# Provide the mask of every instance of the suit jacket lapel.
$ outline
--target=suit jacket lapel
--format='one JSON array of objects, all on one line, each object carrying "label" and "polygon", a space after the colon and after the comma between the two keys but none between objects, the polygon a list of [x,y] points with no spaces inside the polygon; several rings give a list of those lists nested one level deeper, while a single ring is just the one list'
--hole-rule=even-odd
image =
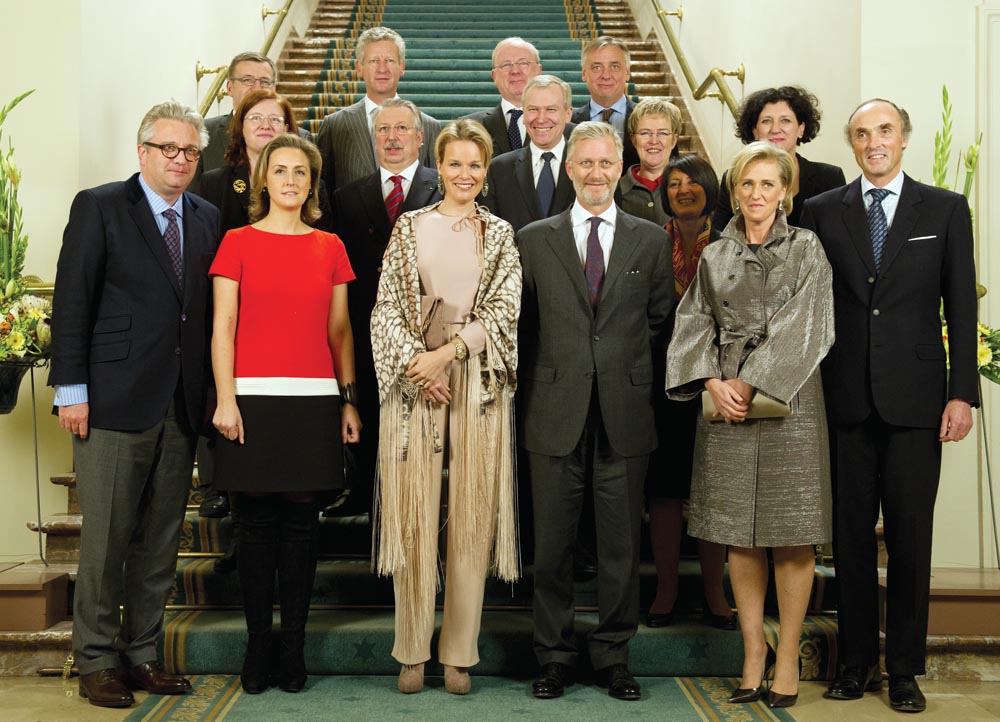
[{"label": "suit jacket lapel", "polygon": [[546,235],[546,239],[558,259],[579,293],[586,306],[590,307],[589,293],[583,269],[577,249],[570,214],[572,209],[568,209],[562,213],[549,219],[547,222],[552,232]]},{"label": "suit jacket lapel", "polygon": [[617,281],[627,266],[630,259],[635,252],[637,247],[633,237],[636,227],[635,222],[626,214],[619,209],[615,227],[614,238],[602,287],[602,298],[606,296],[609,291]]},{"label": "suit jacket lapel", "polygon": [[364,100],[345,110],[351,121],[353,134],[356,139],[357,151],[363,159],[363,163],[369,166],[371,170],[377,170],[377,164],[374,152],[373,139],[369,129]]},{"label": "suit jacket lapel", "polygon": [[552,203],[552,210],[556,210],[560,212],[564,209],[570,206],[575,198],[575,190],[571,181],[568,177],[566,170],[566,154],[568,147],[564,145],[563,155],[560,163],[558,176],[556,180],[556,186]]},{"label": "suit jacket lapel", "polygon": [[403,205],[403,211],[415,210],[428,206],[436,200],[437,188],[437,173],[431,169],[418,165]]},{"label": "suit jacket lapel", "polygon": [[532,218],[537,220],[543,217],[539,207],[532,169],[532,163],[530,145],[522,147],[514,164],[514,176],[521,193],[522,199]]},{"label": "suit jacket lapel", "polygon": [[[184,251],[183,255],[185,268],[184,273],[185,279],[191,278],[190,274],[203,272],[200,267],[200,260],[198,256],[206,250],[201,248],[201,240],[211,237],[214,229],[208,227],[198,212],[196,202],[192,200],[189,194],[184,193]],[[194,291],[195,284],[185,282],[183,292],[183,302],[186,307],[190,301],[191,295]]]},{"label": "suit jacket lapel", "polygon": [[904,180],[899,200],[888,234],[883,252],[883,259],[880,270],[884,273],[892,263],[905,243],[918,218],[918,205],[922,201],[919,190],[916,185],[908,176],[904,176]]},{"label": "suit jacket lapel", "polygon": [[483,124],[487,130],[497,141],[494,151],[494,157],[501,154],[512,150],[509,140],[507,122],[501,105],[498,105],[486,113]]},{"label": "suit jacket lapel", "polygon": [[873,251],[867,223],[867,214],[861,194],[860,178],[847,186],[842,201],[843,206],[842,219],[847,230],[847,234],[857,251],[861,260],[871,275],[876,275]]},{"label": "suit jacket lapel", "polygon": [[159,231],[148,202],[138,182],[137,174],[133,179],[134,187],[131,192],[132,198],[132,204],[129,209],[130,214],[155,259],[167,277],[178,299],[182,298],[181,289],[166,247],[163,236]]},{"label": "suit jacket lapel", "polygon": [[375,238],[388,238],[390,233],[389,221],[381,189],[381,178],[380,171],[367,177],[361,188],[360,198],[370,223],[375,230]]}]

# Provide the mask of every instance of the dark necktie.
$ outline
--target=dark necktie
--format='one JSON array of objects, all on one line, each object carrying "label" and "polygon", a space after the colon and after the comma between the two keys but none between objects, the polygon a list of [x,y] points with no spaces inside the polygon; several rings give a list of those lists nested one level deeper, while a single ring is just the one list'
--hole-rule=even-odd
[{"label": "dark necktie", "polygon": [[869,230],[876,270],[880,269],[885,243],[888,232],[888,223],[881,201],[891,193],[885,189],[873,188],[867,192],[872,200],[869,206],[867,216]]},{"label": "dark necktie", "polygon": [[585,266],[585,270],[591,305],[596,308],[599,298],[605,270],[603,253],[599,239],[598,230],[602,220],[598,217],[591,217],[589,220],[591,224],[591,228],[587,241],[587,250]]},{"label": "dark necktie", "polygon": [[387,214],[391,225],[394,225],[400,214],[404,198],[402,184],[403,177],[398,175],[393,175],[388,179],[393,183],[393,187],[385,200]]},{"label": "dark necktie", "polygon": [[539,176],[536,188],[537,195],[541,217],[545,218],[549,216],[555,188],[555,184],[551,166],[551,162],[555,156],[551,151],[544,151],[541,156],[543,163]]},{"label": "dark necktie", "polygon": [[600,114],[601,118],[601,122],[611,123],[611,118],[615,111],[613,108],[604,108]]},{"label": "dark necktie", "polygon": [[518,121],[524,112],[519,109],[513,109],[509,111],[510,118],[507,130],[508,137],[511,149],[516,150],[522,148],[522,141]]},{"label": "dark necktie", "polygon": [[180,233],[177,221],[177,212],[171,208],[167,208],[162,214],[168,221],[166,230],[164,232],[163,236],[168,254],[170,258],[175,274],[179,283],[183,284],[183,264],[180,240]]}]

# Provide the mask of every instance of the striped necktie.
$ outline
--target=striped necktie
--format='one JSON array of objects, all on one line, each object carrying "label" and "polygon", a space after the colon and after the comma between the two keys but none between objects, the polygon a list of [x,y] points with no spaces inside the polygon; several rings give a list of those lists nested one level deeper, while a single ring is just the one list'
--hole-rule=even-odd
[{"label": "striped necktie", "polygon": [[387,214],[391,225],[394,225],[400,214],[404,198],[402,185],[403,177],[398,175],[393,175],[388,179],[393,183],[393,187],[385,200]]},{"label": "striped necktie", "polygon": [[891,193],[888,189],[874,188],[866,192],[871,199],[867,214],[868,224],[876,271],[880,270],[883,253],[888,231],[888,222],[882,204],[883,199]]}]

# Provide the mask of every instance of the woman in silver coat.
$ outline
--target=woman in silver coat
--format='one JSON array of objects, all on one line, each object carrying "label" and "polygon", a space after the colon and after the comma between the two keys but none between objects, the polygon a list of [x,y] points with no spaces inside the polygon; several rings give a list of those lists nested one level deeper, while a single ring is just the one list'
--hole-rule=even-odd
[{"label": "woman in silver coat", "polygon": [[[773,670],[773,681],[767,696],[770,707],[788,707],[798,699],[799,641],[812,585],[815,564],[813,546],[831,540],[831,495],[828,441],[819,365],[834,341],[831,269],[818,238],[810,231],[786,225],[795,163],[785,150],[763,141],[749,144],[735,158],[727,174],[735,216],[716,241],[705,248],[694,283],[681,301],[667,358],[667,388],[669,397],[681,400],[708,393],[716,410],[716,419],[699,418],[690,503],[690,535],[729,546],[729,568],[744,641],[743,677],[730,702],[757,702],[764,678]],[[768,576],[767,548],[772,548],[780,618],[779,643],[776,654],[764,637],[763,612]],[[752,418],[754,409],[775,401],[791,406],[788,417]]]}]

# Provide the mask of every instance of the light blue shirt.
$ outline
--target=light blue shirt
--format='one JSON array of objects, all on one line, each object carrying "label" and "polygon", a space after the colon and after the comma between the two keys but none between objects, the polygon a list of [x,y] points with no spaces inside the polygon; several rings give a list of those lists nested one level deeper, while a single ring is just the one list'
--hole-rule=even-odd
[{"label": "light blue shirt", "polygon": [[[141,173],[138,177],[139,183],[149,204],[155,222],[161,234],[165,232],[169,221],[162,215],[166,209],[171,208],[177,213],[177,220],[180,233],[180,242],[182,253],[184,241],[183,207],[184,203],[183,193],[172,206],[149,187]],[[88,384],[70,384],[68,385],[55,385],[53,405],[58,406],[64,406],[89,402]]]},{"label": "light blue shirt", "polygon": [[[894,179],[882,188],[888,190],[889,194],[882,200],[881,204],[886,217],[887,225],[890,229],[892,224],[898,203],[904,180],[904,175],[901,170]],[[866,210],[868,209],[873,201],[872,197],[868,195],[868,191],[877,187],[863,175],[861,177],[861,190]]]},{"label": "light blue shirt", "polygon": [[[620,136],[624,139],[625,127],[625,119],[628,105],[626,96],[622,95],[618,101],[609,107],[615,111],[610,118],[610,122]],[[601,114],[605,107],[592,100],[590,102],[590,119],[594,121],[601,121]]]}]

